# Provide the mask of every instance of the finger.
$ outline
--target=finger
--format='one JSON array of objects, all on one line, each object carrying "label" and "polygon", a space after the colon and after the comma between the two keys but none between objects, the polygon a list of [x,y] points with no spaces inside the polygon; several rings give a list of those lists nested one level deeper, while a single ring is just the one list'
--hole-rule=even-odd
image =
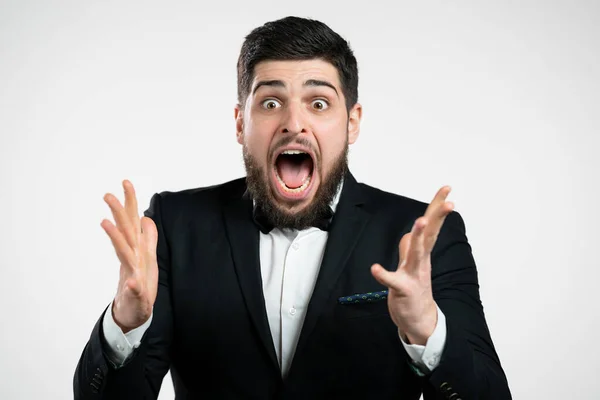
[{"label": "finger", "polygon": [[409,251],[412,233],[413,232],[408,232],[410,233],[405,234],[400,241],[399,245],[399,249],[400,259],[399,268],[401,268],[406,261],[407,256]]},{"label": "finger", "polygon": [[132,226],[135,233],[135,237],[136,241],[139,237],[140,229],[140,221],[137,201],[136,194],[133,184],[128,180],[123,180],[123,186],[125,197],[125,211],[128,216],[130,221],[132,221]]},{"label": "finger", "polygon": [[379,264],[374,264],[371,268],[371,272],[374,278],[381,284],[389,288],[389,289],[398,291],[399,287],[397,283],[397,278],[394,272],[389,271],[384,268]]},{"label": "finger", "polygon": [[454,208],[454,204],[451,202],[446,202],[439,206],[436,210],[435,214],[432,215],[428,226],[425,232],[425,240],[424,244],[426,252],[431,253],[432,250],[436,242],[438,237],[446,218]]},{"label": "finger", "polygon": [[425,252],[424,245],[425,230],[428,224],[428,221],[426,217],[420,217],[415,222],[411,231],[410,243],[407,250],[407,255],[403,267],[409,272],[414,272],[418,270],[426,254]]},{"label": "finger", "polygon": [[426,217],[430,217],[436,214],[436,209],[445,203],[448,196],[451,190],[451,187],[446,185],[440,188],[427,208],[425,214]]},{"label": "finger", "polygon": [[123,235],[118,229],[111,221],[105,219],[101,222],[101,226],[109,237],[112,243],[118,258],[122,265],[127,267],[132,270],[134,266],[132,263],[133,255],[130,247]]},{"label": "finger", "polygon": [[425,214],[429,220],[429,225],[426,230],[425,237],[425,251],[429,253],[431,252],[437,240],[439,233],[448,214],[454,209],[454,205],[452,202],[446,201],[448,195],[451,189],[448,185],[439,190],[434,199],[427,209]]},{"label": "finger", "polygon": [[142,235],[145,247],[146,254],[154,259],[156,258],[156,254],[158,238],[158,234],[156,226],[154,222],[151,218],[144,216],[141,220]]},{"label": "finger", "polygon": [[104,196],[104,200],[110,208],[118,230],[122,233],[126,240],[129,245],[134,249],[136,241],[134,237],[133,228],[128,218],[124,208],[121,204],[119,200],[112,194],[109,193]]}]

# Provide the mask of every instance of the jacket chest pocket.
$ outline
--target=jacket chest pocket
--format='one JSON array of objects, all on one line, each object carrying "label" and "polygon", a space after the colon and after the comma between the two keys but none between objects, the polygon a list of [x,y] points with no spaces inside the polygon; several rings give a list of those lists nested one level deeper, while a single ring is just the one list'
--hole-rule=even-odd
[{"label": "jacket chest pocket", "polygon": [[336,306],[334,314],[337,318],[345,320],[363,318],[390,317],[387,303],[387,299],[383,299],[379,300],[374,300],[366,302],[352,303],[340,304],[339,302]]}]

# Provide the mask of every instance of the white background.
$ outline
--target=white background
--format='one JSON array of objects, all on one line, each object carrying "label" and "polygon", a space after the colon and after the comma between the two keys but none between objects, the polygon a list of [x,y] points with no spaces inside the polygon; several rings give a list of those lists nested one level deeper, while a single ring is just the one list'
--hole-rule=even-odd
[{"label": "white background", "polygon": [[[0,399],[64,399],[72,397],[72,375],[95,321],[115,293],[119,265],[100,222],[111,214],[101,198],[110,191],[122,198],[120,183],[126,177],[136,185],[142,211],[154,192],[212,185],[244,175],[240,146],[235,141],[233,109],[236,99],[236,59],[245,34],[264,22],[292,14],[320,19],[350,41],[360,64],[359,98],[365,109],[361,137],[351,149],[350,167],[359,181],[428,202],[443,183],[452,185],[457,210],[464,216],[480,274],[481,294],[491,332],[516,399],[599,399],[597,375],[600,370],[598,284],[599,203],[598,195],[600,108],[600,2],[572,1],[355,2],[298,1],[292,4],[267,1],[166,2],[132,1],[13,1],[0,1],[0,207],[2,211],[0,248],[2,323],[0,342]],[[171,380],[166,377],[160,399],[174,398]]]}]

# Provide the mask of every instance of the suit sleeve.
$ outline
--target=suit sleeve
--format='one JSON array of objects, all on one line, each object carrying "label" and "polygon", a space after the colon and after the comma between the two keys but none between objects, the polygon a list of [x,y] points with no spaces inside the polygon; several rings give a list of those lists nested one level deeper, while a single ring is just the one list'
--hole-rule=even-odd
[{"label": "suit sleeve", "polygon": [[154,305],[152,322],[142,338],[140,345],[122,366],[115,366],[107,355],[108,345],[105,340],[103,330],[103,313],[96,324],[79,360],[74,376],[74,398],[78,400],[123,399],[133,400],[138,399],[157,399],[162,381],[170,366],[170,350],[173,333],[173,326],[169,285],[170,275],[170,252],[164,230],[161,211],[161,195],[155,194],[152,199],[149,208],[144,214],[155,222],[158,232],[157,256],[159,271],[158,295]]},{"label": "suit sleeve", "polygon": [[447,331],[445,347],[438,365],[431,373],[425,376],[423,392],[425,400],[444,399],[471,399],[504,400],[511,399],[508,383],[492,341],[480,299],[477,271],[471,249],[466,237],[463,219],[458,213],[454,212],[447,217],[432,253],[432,285],[434,299],[446,318],[446,327]]}]

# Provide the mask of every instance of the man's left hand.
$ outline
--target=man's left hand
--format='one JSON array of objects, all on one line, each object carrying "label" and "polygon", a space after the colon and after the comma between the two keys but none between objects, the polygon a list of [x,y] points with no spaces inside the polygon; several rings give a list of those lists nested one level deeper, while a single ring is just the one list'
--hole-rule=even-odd
[{"label": "man's left hand", "polygon": [[374,264],[371,268],[372,275],[382,284],[389,288],[388,305],[391,318],[398,328],[400,336],[406,341],[411,344],[425,345],[437,325],[437,307],[432,295],[431,270],[431,252],[436,242],[439,233],[446,217],[454,208],[454,204],[445,200],[452,189],[445,185],[438,192],[426,210],[425,215],[416,220],[411,231],[402,237],[399,245],[400,261],[396,271],[388,271],[379,264]]}]

